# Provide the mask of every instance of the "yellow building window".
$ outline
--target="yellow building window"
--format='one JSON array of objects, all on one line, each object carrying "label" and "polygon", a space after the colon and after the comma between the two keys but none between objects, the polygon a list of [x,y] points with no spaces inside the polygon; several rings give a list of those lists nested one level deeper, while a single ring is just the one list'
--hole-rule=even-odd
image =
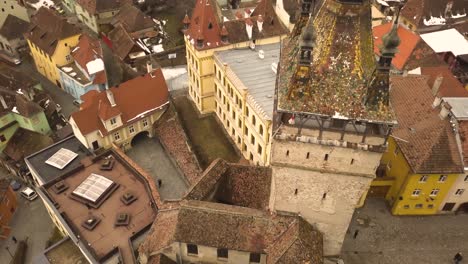
[{"label": "yellow building window", "polygon": [[428,176],[429,175],[422,175],[419,180],[420,184],[421,183],[427,182]]},{"label": "yellow building window", "polygon": [[414,197],[418,197],[420,195],[421,191],[421,189],[414,189],[412,193],[413,198]]},{"label": "yellow building window", "polygon": [[252,123],[254,127],[256,124],[256,119],[254,115],[252,117]]},{"label": "yellow building window", "polygon": [[417,209],[422,209],[423,208],[423,204],[416,204],[415,207]]},{"label": "yellow building window", "polygon": [[463,195],[463,194],[465,190],[466,189],[457,189],[455,193],[455,195],[459,196]]},{"label": "yellow building window", "polygon": [[430,195],[430,196],[434,197],[437,196],[440,190],[438,189],[432,189]]},{"label": "yellow building window", "polygon": [[263,135],[263,128],[262,124],[260,124],[259,131],[260,135],[264,136]]},{"label": "yellow building window", "polygon": [[447,175],[440,175],[438,182],[445,182],[447,178]]},{"label": "yellow building window", "polygon": [[259,155],[262,155],[262,148],[259,144],[258,147],[257,151]]}]

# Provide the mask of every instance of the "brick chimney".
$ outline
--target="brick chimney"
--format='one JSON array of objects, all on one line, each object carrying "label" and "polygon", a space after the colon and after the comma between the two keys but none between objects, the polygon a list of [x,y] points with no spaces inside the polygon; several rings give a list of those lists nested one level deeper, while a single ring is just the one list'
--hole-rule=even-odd
[{"label": "brick chimney", "polygon": [[106,94],[110,104],[111,104],[112,107],[116,106],[116,104],[113,93],[111,93],[113,92],[109,90],[111,89],[106,89]]},{"label": "brick chimney", "polygon": [[438,93],[441,85],[443,81],[443,76],[439,74],[436,78],[433,85],[432,90],[432,94],[435,96],[437,96]]}]

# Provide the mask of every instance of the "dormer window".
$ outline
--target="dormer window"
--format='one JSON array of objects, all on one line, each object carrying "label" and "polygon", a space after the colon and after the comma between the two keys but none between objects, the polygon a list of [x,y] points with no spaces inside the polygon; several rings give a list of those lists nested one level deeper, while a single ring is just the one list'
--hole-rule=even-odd
[{"label": "dormer window", "polygon": [[116,124],[116,118],[115,117],[110,119],[110,124],[112,125]]},{"label": "dormer window", "polygon": [[260,263],[261,257],[262,256],[258,253],[250,253],[249,262],[252,263]]},{"label": "dormer window", "polygon": [[191,255],[198,255],[198,249],[197,245],[191,244],[187,244],[187,253]]}]

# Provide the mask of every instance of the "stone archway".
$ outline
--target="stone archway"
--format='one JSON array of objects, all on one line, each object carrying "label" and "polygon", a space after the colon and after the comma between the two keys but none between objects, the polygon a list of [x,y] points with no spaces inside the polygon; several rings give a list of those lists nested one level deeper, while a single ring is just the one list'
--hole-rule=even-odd
[{"label": "stone archway", "polygon": [[151,137],[148,131],[141,131],[132,138],[131,142],[131,146],[133,147],[140,142],[142,142]]}]

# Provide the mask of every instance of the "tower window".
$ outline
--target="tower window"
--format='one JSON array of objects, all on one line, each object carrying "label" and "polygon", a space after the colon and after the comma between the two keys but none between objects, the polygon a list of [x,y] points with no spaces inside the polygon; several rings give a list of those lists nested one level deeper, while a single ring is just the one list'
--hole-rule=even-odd
[{"label": "tower window", "polygon": [[327,161],[328,161],[328,159],[329,155],[327,154],[325,154],[324,160]]},{"label": "tower window", "polygon": [[351,160],[350,164],[353,165],[354,161],[354,159],[351,159]]},{"label": "tower window", "polygon": [[286,151],[286,156],[289,156],[289,150]]},{"label": "tower window", "polygon": [[306,159],[309,159],[310,153],[311,152],[307,152]]}]

